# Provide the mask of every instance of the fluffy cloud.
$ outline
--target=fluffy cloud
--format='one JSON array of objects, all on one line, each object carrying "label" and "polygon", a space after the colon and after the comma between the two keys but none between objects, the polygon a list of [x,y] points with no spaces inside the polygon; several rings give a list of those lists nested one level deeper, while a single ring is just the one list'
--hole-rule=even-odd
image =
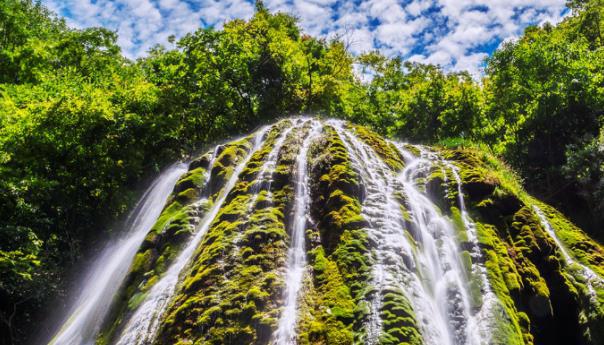
[{"label": "fluffy cloud", "polygon": [[65,17],[70,25],[80,28],[92,26],[103,26],[118,32],[119,36],[118,43],[127,57],[134,58],[142,56],[155,44],[167,44],[169,36],[174,35],[179,37],[200,27],[209,26],[219,27],[226,21],[236,18],[248,18],[253,15],[254,7],[252,2],[244,0],[203,0],[193,2],[182,0],[43,0],[44,4],[59,14]]},{"label": "fluffy cloud", "polygon": [[[355,1],[329,0],[265,0],[265,5],[271,10],[291,13],[296,16],[307,33],[327,38],[340,37],[348,43],[352,52],[356,54],[366,51],[377,49],[389,56],[401,56],[412,61],[440,64],[447,70],[467,70],[476,76],[480,75],[484,59],[502,42],[518,37],[527,25],[549,22],[556,23],[565,15],[564,0],[379,0]],[[248,18],[253,14],[254,6],[250,0],[43,0],[47,6],[67,18],[69,23],[77,27],[104,26],[117,31],[120,37],[118,42],[127,56],[133,58],[142,56],[149,48],[158,43],[165,45],[170,34],[179,37],[200,27],[209,26],[221,27],[225,21],[236,18]]]}]

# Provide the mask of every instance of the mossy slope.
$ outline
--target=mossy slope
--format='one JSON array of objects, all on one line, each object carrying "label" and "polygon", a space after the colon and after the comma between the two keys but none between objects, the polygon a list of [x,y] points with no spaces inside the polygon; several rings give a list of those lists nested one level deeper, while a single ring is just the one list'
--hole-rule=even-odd
[{"label": "mossy slope", "polygon": [[[569,265],[533,209],[535,205],[542,209],[559,238],[578,263],[604,277],[604,249],[552,208],[525,193],[518,179],[500,161],[479,150],[464,149],[424,148],[438,154],[431,171],[417,182],[455,227],[463,261],[468,270],[473,307],[480,308],[483,287],[476,279],[473,265],[484,265],[490,287],[498,299],[489,336],[489,344],[604,344],[604,288],[597,284],[594,297],[578,266]],[[284,120],[271,127],[261,148],[253,154],[191,259],[191,264],[183,271],[177,292],[161,322],[156,344],[270,344],[282,310],[286,259],[289,245],[295,186],[295,162],[302,143],[310,129],[310,122]],[[325,121],[321,136],[311,144],[308,159],[311,202],[305,237],[307,257],[303,288],[298,303],[297,344],[351,344],[372,342],[376,344],[422,344],[422,330],[403,285],[381,291],[381,329],[379,339],[368,339],[367,324],[370,311],[369,303],[376,292],[371,285],[376,246],[368,238],[366,229],[369,225],[362,215],[365,192],[360,173],[353,168],[350,155],[334,127]],[[189,171],[177,184],[164,210],[138,252],[124,286],[115,303],[109,322],[99,342],[107,343],[168,266],[219,194],[237,165],[252,150],[252,136],[224,145],[192,161]],[[370,147],[396,177],[406,165],[405,157],[394,144],[365,128],[348,124],[343,128]],[[481,258],[472,257],[469,252],[472,246],[462,220],[451,163],[459,171],[468,212],[475,223]],[[392,197],[399,204],[403,217],[400,221],[410,242],[416,246],[417,228],[410,217],[407,197],[402,190],[395,190]],[[267,158],[290,126],[274,165],[267,165]],[[421,152],[417,147],[405,145],[405,149],[415,156]],[[269,179],[260,179],[260,172],[269,167]]]},{"label": "mossy slope", "polygon": [[361,188],[357,174],[353,171],[348,155],[335,130],[330,127],[324,127],[324,136],[311,148],[311,197],[312,201],[311,214],[315,226],[306,232],[309,263],[309,275],[306,282],[300,310],[299,344],[351,344],[355,338],[355,333],[360,330],[364,318],[363,295],[366,293],[370,270],[369,265],[370,256],[367,247],[367,238],[362,229],[364,221],[360,215],[360,202]]},{"label": "mossy slope", "polygon": [[213,151],[202,155],[193,160],[189,167],[189,171],[182,176],[176,184],[173,191],[157,221],[147,235],[135,257],[120,293],[116,297],[105,328],[101,333],[99,343],[109,343],[132,312],[144,298],[146,293],[158,280],[168,267],[177,254],[182,245],[194,231],[207,210],[224,185],[225,180],[232,172],[232,168],[226,169],[217,169],[218,166],[227,167],[242,159],[252,147],[250,136],[218,147]]},{"label": "mossy slope", "polygon": [[518,178],[503,164],[487,153],[474,149],[447,150],[442,148],[441,155],[455,162],[460,169],[472,217],[478,222],[479,240],[488,270],[490,283],[502,304],[504,311],[498,331],[494,333],[493,341],[497,343],[542,344],[603,344],[604,315],[602,311],[604,286],[597,288],[597,301],[591,300],[584,283],[577,276],[576,268],[568,265],[552,237],[547,233],[534,210],[535,205],[545,211],[549,222],[573,258],[603,277],[604,248],[591,239],[554,209],[528,195],[522,188]]}]

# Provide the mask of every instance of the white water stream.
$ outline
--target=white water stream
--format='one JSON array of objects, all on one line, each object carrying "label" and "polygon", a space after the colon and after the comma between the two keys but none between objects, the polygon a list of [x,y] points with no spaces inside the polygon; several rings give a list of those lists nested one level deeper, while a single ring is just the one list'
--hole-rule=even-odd
[{"label": "white water stream", "polygon": [[217,199],[204,217],[195,233],[159,281],[150,289],[145,299],[130,318],[117,341],[117,345],[135,345],[150,344],[155,338],[159,325],[160,318],[169,304],[178,284],[180,274],[190,261],[193,254],[221,208],[226,198],[237,182],[241,173],[254,153],[261,147],[264,141],[264,136],[270,127],[264,127],[255,134],[253,147],[244,159],[239,162]]},{"label": "white water stream", "polygon": [[[481,337],[484,339],[488,339],[491,331],[490,326],[493,324],[488,320],[493,320],[496,307],[499,303],[498,298],[491,288],[489,283],[487,270],[485,265],[481,264],[472,264],[471,270],[473,276],[478,278],[480,283],[480,289],[482,304],[474,316],[478,325]],[[473,263],[482,263],[484,259],[480,250],[476,225],[471,219],[466,208],[462,186],[462,181],[459,172],[459,168],[449,162],[445,161],[445,165],[452,171],[457,187],[457,197],[460,209],[461,218],[465,228],[468,241],[472,247],[470,253]],[[473,306],[475,310],[480,306]]]},{"label": "white water stream", "polygon": [[113,298],[121,285],[127,273],[129,266],[150,228],[154,225],[178,179],[187,170],[185,164],[180,163],[171,166],[156,179],[144,194],[129,217],[127,224],[128,229],[123,237],[106,248],[95,262],[91,272],[81,285],[81,291],[73,306],[68,318],[54,337],[50,340],[49,344],[56,345],[83,345],[94,344],[94,340],[108,311]]},{"label": "white water stream", "polygon": [[[406,166],[398,176],[385,164],[375,151],[337,121],[331,121],[349,153],[354,167],[360,174],[365,190],[365,197],[362,207],[362,214],[370,226],[366,230],[375,250],[372,285],[376,292],[372,296],[366,343],[372,344],[377,342],[382,327],[380,315],[383,295],[386,290],[403,290],[412,304],[426,344],[443,345],[467,344],[476,345],[484,343],[472,310],[468,279],[462,262],[454,228],[450,220],[441,214],[425,193],[418,189],[415,182],[427,176],[434,162],[428,157],[415,157],[399,147],[406,160]],[[406,229],[403,222],[404,218],[399,204],[394,195],[397,191],[404,194],[413,229]]]},{"label": "white water stream", "polygon": [[538,206],[534,205],[533,209],[540,220],[542,226],[553,240],[562,254],[565,263],[569,266],[574,266],[579,268],[579,273],[585,281],[591,301],[594,304],[599,304],[597,297],[596,286],[600,288],[604,287],[604,280],[596,273],[593,270],[574,259],[557,235],[554,229],[546,216]]},{"label": "white water stream", "polygon": [[403,184],[409,210],[413,223],[416,227],[413,237],[417,240],[417,251],[415,255],[417,271],[417,279],[420,283],[421,289],[411,289],[411,299],[417,313],[429,336],[424,335],[424,340],[430,344],[467,344],[476,345],[488,342],[481,337],[479,325],[480,321],[472,311],[471,294],[468,284],[469,278],[461,259],[461,251],[457,242],[455,230],[450,220],[443,216],[426,194],[421,192],[415,182],[429,174],[437,158],[423,151],[419,157],[414,157],[401,146],[397,145],[398,149],[406,158],[406,166],[399,177]]},{"label": "white water stream", "polygon": [[371,284],[374,291],[370,301],[370,313],[365,342],[369,344],[377,344],[382,328],[382,323],[380,312],[384,290],[389,289],[398,289],[403,281],[407,279],[408,273],[404,270],[405,264],[405,255],[411,255],[413,250],[405,235],[402,222],[403,218],[399,206],[394,198],[395,183],[396,179],[390,168],[386,166],[372,149],[344,128],[344,124],[339,121],[333,121],[329,123],[334,127],[350,156],[353,167],[360,175],[365,192],[361,213],[362,217],[371,225],[366,229],[369,238],[375,247],[375,261],[373,265],[373,279]]},{"label": "white water stream", "polygon": [[[245,223],[249,222],[252,214],[263,189],[267,191],[266,201],[272,202],[272,195],[270,192],[270,188],[272,183],[272,179],[276,166],[279,154],[288,136],[298,123],[297,121],[293,120],[295,124],[284,129],[276,140],[272,149],[267,156],[251,186],[249,191],[252,195],[248,202]],[[235,245],[232,251],[228,256],[235,259],[240,253],[240,243],[243,236],[243,230],[236,235],[233,241]],[[219,263],[223,270],[226,271],[224,258],[221,258]],[[225,278],[229,281],[232,278],[230,272],[225,272]]]},{"label": "white water stream", "polygon": [[262,189],[266,190],[268,194],[266,199],[272,200],[272,196],[270,191],[270,187],[272,183],[272,179],[276,166],[278,156],[288,136],[299,123],[297,120],[292,120],[295,124],[284,129],[275,142],[273,148],[267,156],[253,184],[251,192],[253,194],[248,205],[248,220],[259,197]]},{"label": "white water stream", "polygon": [[305,233],[308,217],[310,201],[308,169],[308,152],[310,145],[320,132],[322,127],[319,122],[313,121],[312,126],[301,147],[296,160],[296,182],[294,202],[294,212],[291,221],[290,246],[288,250],[288,255],[285,281],[286,285],[284,296],[284,306],[278,324],[278,328],[274,335],[274,344],[282,345],[291,344],[295,344],[296,330],[298,297],[303,283],[303,276],[306,264],[305,237]]},{"label": "white water stream", "polygon": [[[378,153],[342,121],[331,120],[324,122],[301,118],[291,120],[292,124],[282,129],[262,163],[248,191],[251,195],[246,202],[248,222],[260,198],[272,203],[271,184],[279,155],[293,131],[309,126],[295,159],[293,208],[288,220],[289,244],[284,278],[283,305],[276,328],[270,341],[275,345],[296,345],[300,297],[307,265],[306,256],[305,231],[310,222],[310,183],[308,154],[312,143],[320,136],[324,125],[333,127],[346,148],[354,171],[358,173],[363,189],[361,214],[367,222],[366,231],[373,261],[372,266],[371,291],[367,294],[369,313],[365,325],[366,335],[362,343],[376,345],[388,324],[383,319],[387,314],[384,309],[384,297],[391,292],[401,293],[409,300],[425,345],[488,345],[496,316],[494,306],[500,303],[490,286],[478,239],[478,230],[467,211],[458,167],[425,148],[417,145],[419,156],[411,154],[403,144],[392,143],[405,162],[404,168],[398,172],[389,167]],[[113,300],[127,274],[129,266],[145,237],[158,218],[179,177],[187,170],[185,164],[177,164],[164,171],[146,191],[129,218],[128,229],[123,238],[108,246],[95,262],[67,319],[51,341],[50,345],[92,345]],[[266,145],[265,137],[270,127],[264,127],[255,133],[251,150],[238,161],[231,175],[213,202],[205,196],[196,202],[210,205],[193,234],[168,268],[117,332],[114,344],[119,345],[148,345],[154,341],[163,316],[174,297],[181,279],[203,239],[253,155]],[[435,169],[441,169],[448,190],[447,176],[452,176],[457,189],[457,198],[462,224],[457,226],[429,198],[425,183]],[[596,290],[604,286],[604,280],[591,269],[574,258],[561,242],[548,219],[539,207],[532,206],[544,228],[559,248],[566,264],[572,267],[577,279],[585,282],[593,301],[597,302]],[[470,268],[465,266],[464,253],[459,242],[464,237],[464,247],[471,256]],[[235,250],[227,255],[236,257],[242,233],[234,237]],[[208,170],[206,186],[217,152],[215,148]],[[230,272],[225,272],[225,279],[229,279]],[[460,236],[459,231],[465,231],[465,236]]]}]

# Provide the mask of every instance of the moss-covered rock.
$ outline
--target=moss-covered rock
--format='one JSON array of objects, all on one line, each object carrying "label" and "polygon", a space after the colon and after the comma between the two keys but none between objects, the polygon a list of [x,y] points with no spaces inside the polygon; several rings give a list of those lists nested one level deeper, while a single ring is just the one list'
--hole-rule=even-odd
[{"label": "moss-covered rock", "polygon": [[[374,236],[370,242],[367,229],[381,231],[364,208],[369,195],[338,131],[325,122],[320,136],[310,147],[308,158],[311,203],[305,235],[307,265],[298,303],[297,344],[424,344],[426,316],[415,309],[414,291],[408,291],[410,275],[423,279],[412,262],[422,247],[419,223],[399,178],[413,156],[424,154],[432,163],[415,178],[417,189],[431,200],[440,221],[446,222],[457,251],[459,265],[469,297],[470,312],[477,313],[485,306],[486,295],[495,297],[488,309],[488,344],[585,344],[604,344],[604,249],[556,211],[528,195],[516,175],[499,160],[488,153],[477,149],[444,149],[393,143],[363,127],[347,124],[342,128],[373,150],[386,167],[377,174],[393,180],[387,200],[395,205],[398,225],[410,249],[401,250],[399,258],[385,257],[391,267],[400,265],[400,285],[384,285],[379,290],[371,286],[379,249]],[[284,120],[272,126],[265,136],[263,144],[250,158],[192,256],[166,312],[161,318],[156,344],[269,344],[276,329],[284,304],[286,262],[293,216],[296,159],[311,126],[308,120]],[[251,136],[221,146],[192,160],[188,171],[178,182],[164,209],[136,254],[123,288],[117,297],[99,343],[108,343],[171,264],[206,212],[216,201],[241,160],[248,156],[253,145]],[[368,339],[370,310],[380,318],[379,337]],[[458,172],[471,227],[459,199],[459,192],[454,172]],[[552,230],[546,227],[533,206],[540,208]],[[276,161],[268,165],[267,158],[276,153]],[[379,296],[379,309],[369,306]],[[585,269],[593,273],[595,278],[586,278]],[[404,148],[409,154],[400,154],[398,147]]]},{"label": "moss-covered rock", "polygon": [[325,127],[323,136],[311,149],[310,159],[311,163],[311,216],[316,222],[316,228],[307,232],[307,244],[309,252],[310,277],[306,282],[302,305],[300,309],[299,336],[299,344],[349,344],[360,339],[366,311],[362,306],[370,272],[370,257],[367,247],[367,237],[362,229],[364,221],[360,214],[360,200],[362,193],[357,173],[353,171],[348,155],[342,142],[335,130],[330,127]]},{"label": "moss-covered rock", "polygon": [[403,170],[404,162],[403,157],[392,142],[386,140],[374,132],[365,127],[356,125],[349,124],[349,128],[354,131],[355,134],[375,151],[392,170],[397,171]]},{"label": "moss-covered rock", "polygon": [[[594,301],[588,302],[587,291],[572,273],[573,268],[566,265],[561,250],[544,228],[533,209],[533,204],[545,209],[552,227],[576,260],[589,267],[602,277],[602,247],[588,237],[556,211],[530,197],[522,188],[517,177],[503,164],[488,154],[477,150],[442,150],[442,155],[455,162],[461,169],[464,189],[467,193],[470,210],[474,218],[479,221],[478,228],[481,250],[484,254],[491,287],[499,299],[503,317],[498,322],[499,326],[493,336],[495,343],[542,344],[598,344],[602,339],[602,314]],[[597,289],[597,295],[604,293]]]},{"label": "moss-covered rock", "polygon": [[390,344],[398,344],[419,345],[423,343],[419,328],[416,321],[414,312],[404,292],[400,290],[390,290],[385,292],[380,312],[383,321],[382,328],[383,328],[380,343],[385,345]]},{"label": "moss-covered rock", "polygon": [[289,121],[276,126],[270,131],[264,144],[251,158],[209,229],[193,258],[193,264],[185,277],[181,288],[162,323],[157,343],[186,343],[200,342],[212,344],[266,343],[271,335],[276,322],[278,308],[276,304],[282,287],[282,281],[278,272],[284,265],[286,250],[286,216],[293,190],[290,182],[294,155],[290,154],[290,148],[297,147],[308,128],[297,129],[291,132],[278,156],[275,170],[280,170],[279,184],[259,181],[258,176],[267,164],[266,160],[276,141]]},{"label": "moss-covered rock", "polygon": [[[210,184],[216,189],[221,189],[225,182],[211,183],[215,178],[215,174],[225,175],[207,164],[211,161],[224,161],[223,154],[213,157],[213,152],[209,152],[192,161],[197,163],[189,167],[189,171],[180,178],[159,217],[145,238],[135,257],[125,281],[124,286],[115,300],[108,318],[109,321],[102,332],[101,343],[109,342],[120,329],[124,322],[143,299],[147,291],[154,285],[169,266],[179,251],[182,245],[194,231],[205,213],[212,203],[216,193],[211,197]],[[243,158],[251,148],[251,137],[247,137],[236,142],[225,145],[222,153],[235,150],[236,155],[230,158],[233,164]]]}]

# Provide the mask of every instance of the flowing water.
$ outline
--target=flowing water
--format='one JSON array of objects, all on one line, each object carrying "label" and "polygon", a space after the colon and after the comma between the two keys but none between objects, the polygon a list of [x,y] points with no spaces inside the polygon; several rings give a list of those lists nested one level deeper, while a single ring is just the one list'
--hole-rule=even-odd
[{"label": "flowing water", "polygon": [[[276,166],[278,156],[287,138],[293,130],[309,120],[303,119],[292,119],[293,124],[284,129],[275,142],[273,148],[267,156],[251,187],[252,196],[248,204],[248,215],[245,224],[249,221],[251,215],[262,192],[262,191],[266,191],[266,202],[272,203],[271,185],[273,181],[272,179]],[[236,256],[239,252],[239,245],[236,245],[232,256]],[[234,242],[238,244],[243,234],[240,232]]]},{"label": "flowing water", "polygon": [[253,204],[255,204],[261,189],[265,190],[269,193],[268,198],[272,199],[270,194],[273,175],[276,167],[278,156],[290,133],[297,127],[304,124],[308,120],[300,119],[295,119],[293,125],[288,127],[284,130],[276,141],[273,148],[269,154],[258,175],[258,180],[255,185]]},{"label": "flowing water", "polygon": [[[488,273],[484,264],[473,264],[471,268],[473,277],[477,277],[479,280],[482,304],[475,316],[477,320],[481,321],[478,326],[481,335],[483,339],[488,339],[491,324],[490,320],[494,319],[495,308],[499,303],[497,297],[490,287],[488,279]],[[482,263],[484,259],[480,250],[476,225],[471,219],[469,215],[465,204],[464,195],[462,188],[462,181],[459,173],[459,169],[450,162],[445,162],[445,165],[452,171],[457,187],[457,198],[460,210],[461,218],[466,231],[466,235],[468,238],[468,242],[471,246],[470,253],[473,263]],[[472,306],[476,309],[479,306]]]},{"label": "flowing water", "polygon": [[365,196],[362,206],[362,215],[371,226],[366,230],[369,238],[376,248],[373,269],[373,278],[371,284],[375,292],[371,297],[369,321],[367,325],[367,337],[365,341],[369,344],[377,343],[382,326],[382,321],[380,316],[381,300],[386,288],[399,288],[402,282],[407,279],[408,273],[405,269],[404,256],[412,254],[412,248],[405,235],[402,223],[403,218],[400,209],[393,196],[396,180],[394,175],[375,153],[373,150],[344,128],[343,124],[338,121],[330,122],[340,137],[350,156],[354,170],[360,175],[365,192]]},{"label": "flowing water", "polygon": [[169,303],[176,289],[181,271],[186,267],[199,244],[216,216],[220,210],[226,198],[237,182],[241,173],[254,153],[262,146],[268,127],[264,127],[256,133],[253,147],[246,156],[236,167],[217,199],[204,217],[194,235],[158,282],[149,291],[145,299],[130,318],[117,341],[118,345],[150,344],[154,339],[158,329],[160,319]]},{"label": "flowing water", "polygon": [[313,121],[312,126],[309,133],[304,140],[297,157],[295,169],[296,173],[296,181],[293,217],[289,223],[292,224],[290,236],[291,240],[288,254],[285,280],[286,284],[284,295],[284,306],[278,324],[278,328],[274,335],[274,343],[280,345],[291,344],[295,344],[296,333],[295,329],[297,318],[297,305],[300,290],[302,286],[304,270],[306,265],[305,237],[305,232],[308,221],[307,215],[309,211],[310,200],[308,171],[307,167],[308,163],[308,151],[311,143],[317,137],[321,130],[321,126],[319,122]]},{"label": "flowing water", "polygon": [[420,316],[421,322],[430,335],[424,338],[428,344],[480,344],[488,342],[482,339],[478,325],[479,321],[472,312],[471,293],[468,285],[469,279],[466,269],[461,261],[461,251],[457,242],[454,226],[418,187],[416,182],[427,176],[437,161],[436,157],[420,148],[420,157],[414,157],[401,146],[397,145],[398,149],[407,158],[406,165],[400,176],[407,200],[407,205],[415,228],[413,236],[417,242],[416,260],[417,276],[421,289],[412,291],[412,303]]},{"label": "flowing water", "polygon": [[[386,296],[391,293],[402,294],[410,303],[425,345],[482,345],[490,342],[499,302],[490,285],[478,238],[478,231],[466,208],[459,168],[425,147],[415,146],[416,156],[408,151],[409,146],[394,142],[389,143],[405,163],[400,172],[389,166],[380,155],[351,128],[341,121],[331,120],[324,122],[305,118],[291,119],[291,124],[281,129],[249,188],[247,222],[255,211],[258,201],[272,202],[271,185],[279,156],[289,137],[308,129],[295,157],[292,211],[287,222],[290,241],[284,275],[283,306],[270,342],[277,345],[296,344],[300,296],[307,267],[305,233],[310,223],[310,182],[308,156],[311,145],[321,134],[324,126],[333,127],[342,142],[362,185],[361,215],[366,221],[366,232],[372,259],[371,288],[365,297],[370,306],[364,325],[365,337],[361,341],[368,345],[378,344],[381,336],[389,326]],[[49,344],[61,345],[92,345],[110,306],[140,245],[160,214],[177,180],[187,169],[183,163],[168,168],[146,192],[130,217],[129,230],[121,240],[107,247],[88,276],[67,320]],[[253,138],[253,147],[235,165],[232,173],[214,200],[210,202],[207,187],[196,205],[208,206],[193,234],[164,273],[118,332],[115,345],[150,345],[155,339],[162,317],[177,291],[182,274],[189,265],[198,247],[254,154],[266,145],[265,137],[270,127],[262,127]],[[556,243],[566,263],[579,280],[584,281],[595,304],[596,290],[604,287],[604,282],[593,270],[574,259],[557,236],[551,224],[538,206],[533,207],[544,228]],[[455,223],[429,197],[426,182],[440,168],[446,193],[456,193],[455,202],[459,209],[460,222]],[[231,259],[237,257],[242,233],[233,238],[234,249],[226,255]],[[205,183],[209,187],[211,171],[218,152],[217,146],[210,161]],[[232,279],[228,270],[224,278]]]},{"label": "flowing water", "polygon": [[93,344],[96,334],[99,330],[113,298],[121,285],[127,273],[128,268],[147,233],[154,224],[179,177],[186,171],[186,165],[181,163],[171,166],[156,179],[144,194],[129,217],[127,224],[128,229],[123,238],[107,247],[95,262],[91,271],[82,284],[82,288],[78,298],[74,304],[67,320],[49,343],[58,345],[67,344]]},{"label": "flowing water", "polygon": [[265,161],[259,171],[251,190],[252,196],[248,206],[248,220],[263,189],[267,192],[267,201],[272,202],[271,188],[272,180],[279,153],[280,153],[287,138],[292,131],[300,123],[298,120],[294,120],[294,125],[290,126],[283,130],[275,142],[272,149],[267,156]]},{"label": "flowing water", "polygon": [[540,208],[534,204],[533,209],[540,220],[542,226],[553,240],[562,254],[564,260],[567,265],[578,267],[581,278],[585,280],[592,303],[599,304],[597,297],[596,286],[600,287],[604,286],[604,280],[590,268],[582,264],[573,258],[557,235],[554,229],[546,216]]},{"label": "flowing water", "polygon": [[[244,223],[248,223],[260,196],[263,190],[267,192],[266,201],[272,203],[271,187],[272,179],[276,166],[278,156],[287,138],[295,127],[296,126],[289,126],[285,129],[284,129],[276,140],[272,149],[267,156],[250,188],[250,192],[252,196],[248,202],[246,219]],[[235,245],[232,253],[229,253],[229,257],[234,258],[240,254],[240,242],[243,236],[243,232],[239,232],[233,242]],[[229,272],[225,272],[225,276],[228,281],[231,278]],[[221,259],[220,266],[225,267],[224,259]],[[299,124],[299,120],[293,120],[295,125]]]},{"label": "flowing water", "polygon": [[[435,160],[432,156],[416,157],[401,149],[401,153],[406,159],[406,166],[398,176],[384,163],[373,149],[359,139],[339,122],[333,121],[333,125],[343,141],[351,157],[355,170],[359,171],[365,190],[365,196],[362,207],[362,214],[371,226],[366,231],[375,248],[375,259],[372,285],[375,290],[371,303],[366,343],[375,343],[382,329],[380,311],[384,290],[403,290],[412,304],[422,331],[424,341],[428,344],[479,344],[483,343],[476,320],[473,315],[466,271],[460,259],[461,255],[453,225],[418,187],[415,183],[429,174]],[[394,192],[403,190],[406,204],[414,229],[405,229],[400,203],[396,200]]]}]

